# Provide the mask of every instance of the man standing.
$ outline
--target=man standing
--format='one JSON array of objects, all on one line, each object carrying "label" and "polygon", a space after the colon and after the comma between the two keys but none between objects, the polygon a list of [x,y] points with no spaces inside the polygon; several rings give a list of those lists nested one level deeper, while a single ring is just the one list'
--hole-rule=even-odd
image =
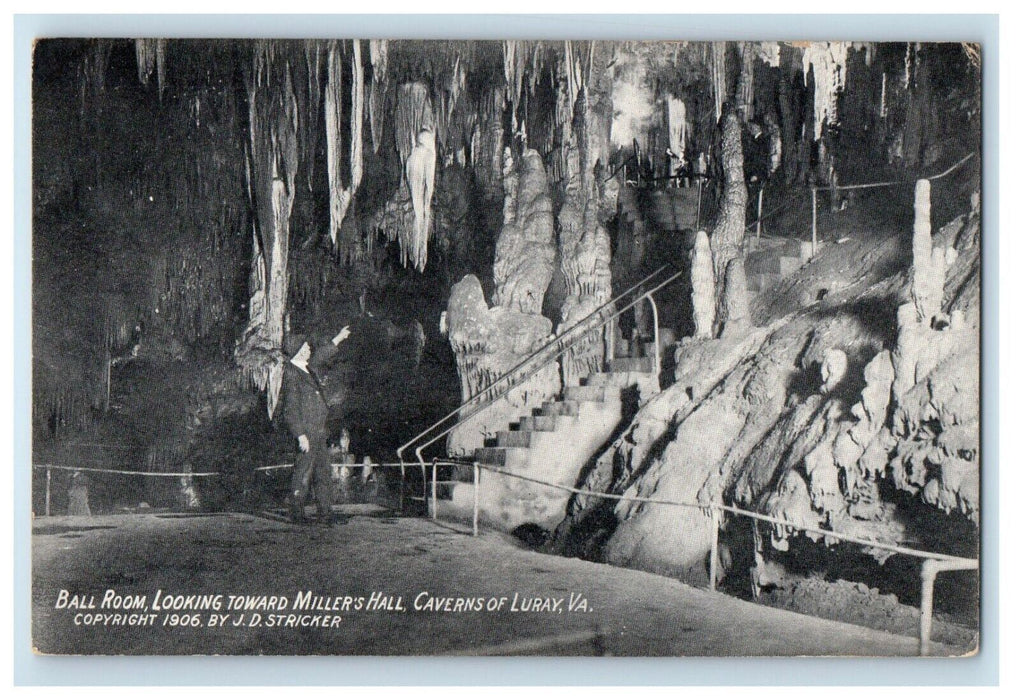
[{"label": "man standing", "polygon": [[289,500],[290,518],[295,523],[304,521],[304,506],[313,477],[314,479],[319,521],[332,524],[333,488],[327,443],[327,423],[329,410],[318,375],[336,355],[340,344],[350,336],[350,326],[345,326],[331,341],[313,349],[309,342],[299,338],[291,340],[290,347],[300,344],[284,368],[283,392],[285,425],[298,443],[298,451],[295,461]]}]

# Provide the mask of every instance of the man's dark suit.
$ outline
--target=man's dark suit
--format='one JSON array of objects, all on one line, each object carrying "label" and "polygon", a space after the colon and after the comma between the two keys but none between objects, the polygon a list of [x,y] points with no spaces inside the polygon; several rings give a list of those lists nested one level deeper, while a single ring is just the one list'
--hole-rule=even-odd
[{"label": "man's dark suit", "polygon": [[327,341],[317,348],[308,363],[308,372],[290,362],[285,363],[283,383],[284,421],[288,429],[296,440],[303,435],[307,437],[309,448],[307,452],[297,452],[291,485],[291,512],[300,518],[313,477],[320,518],[329,516],[334,498],[327,444],[327,424],[329,410],[318,375],[337,354],[337,347]]}]

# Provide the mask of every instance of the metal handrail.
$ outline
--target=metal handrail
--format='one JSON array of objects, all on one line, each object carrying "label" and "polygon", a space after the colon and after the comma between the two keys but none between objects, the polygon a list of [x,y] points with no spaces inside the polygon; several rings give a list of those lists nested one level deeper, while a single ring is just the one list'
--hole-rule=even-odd
[{"label": "metal handrail", "polygon": [[[647,298],[653,304],[653,313],[658,317],[651,295],[682,276],[684,270],[678,270],[627,304],[607,314],[605,313],[623,299],[652,281],[663,272],[676,266],[666,263],[611,300],[606,302],[558,336],[544,345],[456,408],[397,449],[397,456],[401,464],[405,464],[403,456],[404,451],[454,418],[458,420],[419,445],[415,451],[418,463],[424,472],[426,465],[421,451],[447,435],[459,425],[473,417],[560,357],[594,330],[601,329]],[[543,358],[542,362],[515,378],[516,374],[531,362],[555,348],[554,352]],[[495,393],[493,388],[511,378],[505,388]],[[479,403],[464,416],[460,413],[474,402]],[[571,338],[579,329],[584,329],[575,337]],[[656,360],[658,365],[658,347],[656,347]]]}]

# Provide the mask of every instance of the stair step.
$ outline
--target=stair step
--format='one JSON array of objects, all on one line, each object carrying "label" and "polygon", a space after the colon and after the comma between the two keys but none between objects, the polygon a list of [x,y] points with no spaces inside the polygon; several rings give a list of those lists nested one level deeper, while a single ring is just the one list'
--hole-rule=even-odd
[{"label": "stair step", "polygon": [[620,357],[610,360],[609,365],[610,372],[639,372],[652,373],[654,370],[654,357],[633,358],[631,357]]},{"label": "stair step", "polygon": [[606,372],[601,372],[597,373],[593,373],[582,380],[585,386],[594,387],[603,387],[612,384],[615,376],[614,374]]},{"label": "stair step", "polygon": [[529,452],[528,448],[520,447],[486,447],[476,449],[474,455],[475,461],[484,464],[496,466],[520,466],[526,463]]},{"label": "stair step", "polygon": [[519,430],[515,431],[498,431],[497,436],[497,447],[531,447],[533,432],[526,430]]},{"label": "stair step", "polygon": [[544,402],[539,415],[548,416],[570,416],[577,417],[579,414],[579,405],[577,401],[573,400],[562,400],[564,401]]},{"label": "stair step", "polygon": [[613,398],[619,398],[620,392],[618,387],[604,386],[567,386],[564,391],[564,398],[568,400],[587,401],[603,402]]},{"label": "stair step", "polygon": [[557,429],[558,416],[552,415],[538,415],[536,416],[526,416],[521,418],[519,426],[521,431],[542,432],[550,432]]}]

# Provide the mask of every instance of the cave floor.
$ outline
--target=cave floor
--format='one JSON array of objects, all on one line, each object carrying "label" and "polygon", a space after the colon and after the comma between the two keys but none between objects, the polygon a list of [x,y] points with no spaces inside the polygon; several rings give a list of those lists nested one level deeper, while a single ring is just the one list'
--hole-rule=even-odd
[{"label": "cave floor", "polygon": [[[916,655],[916,639],[757,605],[689,586],[667,577],[525,550],[507,535],[488,531],[473,539],[462,526],[353,510],[337,526],[296,526],[261,514],[143,514],[38,518],[33,525],[33,645],[40,653],[71,654],[390,655],[493,654],[654,656],[863,655]],[[155,608],[156,592],[164,603],[166,595],[222,594],[223,609],[176,612],[195,627],[168,624],[168,610]],[[414,604],[447,596],[506,602],[496,611],[416,610]],[[252,626],[254,611],[225,610],[228,595],[286,596],[287,610],[259,610],[260,623]],[[322,612],[294,610],[297,595],[305,590],[328,599],[327,607],[343,607],[343,596],[366,599],[361,610]],[[131,610],[113,600],[102,608],[106,596],[145,596],[145,609]],[[522,611],[522,598],[550,605],[560,598],[563,610]],[[81,608],[56,607],[61,588],[74,595]],[[97,615],[108,624],[76,625],[74,620]],[[567,610],[573,597],[586,600],[587,610]],[[373,592],[381,606],[404,610],[366,609]],[[223,616],[218,627],[209,625],[213,612]],[[963,651],[937,647],[935,654],[955,654]],[[124,618],[133,613],[141,617],[126,625]]]}]

